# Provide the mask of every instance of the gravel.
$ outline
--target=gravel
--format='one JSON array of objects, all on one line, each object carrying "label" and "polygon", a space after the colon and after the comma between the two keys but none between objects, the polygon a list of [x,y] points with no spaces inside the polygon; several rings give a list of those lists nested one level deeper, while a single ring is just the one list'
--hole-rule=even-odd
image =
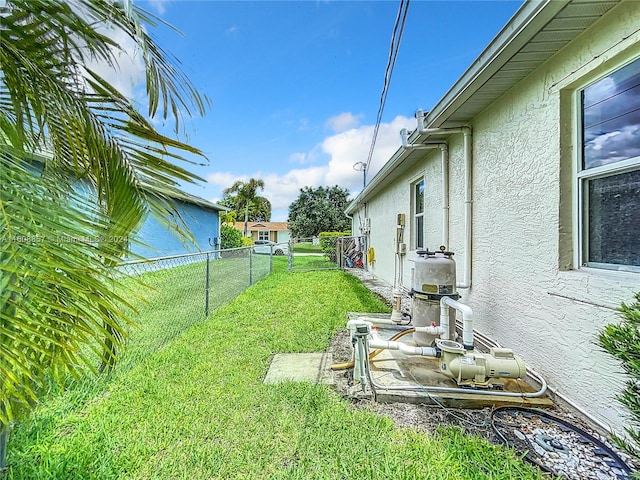
[{"label": "gravel", "polygon": [[[495,444],[502,442],[491,427],[491,408],[475,409],[460,409],[434,405],[403,403],[378,403],[368,395],[363,394],[359,386],[353,384],[353,369],[334,372],[337,392],[350,401],[355,408],[365,408],[390,418],[397,426],[410,428],[432,435],[439,426],[458,426],[467,434],[480,436]],[[585,468],[590,468],[591,464],[584,463],[591,452],[580,452],[578,448],[572,445],[571,453],[563,458],[556,452],[552,455],[545,454],[538,457],[544,465],[552,469],[562,469],[566,477],[580,480],[584,478],[617,478],[608,474],[617,472],[606,471],[600,465],[596,470],[601,476],[584,476]],[[628,465],[632,466],[632,459],[611,446],[609,439],[600,434],[573,412],[557,405],[549,413],[573,424],[605,443],[623,458]],[[359,269],[349,269],[346,271],[361,279],[364,285],[391,306],[393,287],[378,280],[365,270]],[[332,340],[330,347],[335,364],[352,360],[352,347],[348,331],[344,330],[337,333]],[[409,311],[409,302],[403,299],[403,311]],[[566,438],[562,437],[563,441],[570,445],[568,433]],[[537,434],[546,434],[539,427]],[[575,459],[583,459],[582,464]]]}]

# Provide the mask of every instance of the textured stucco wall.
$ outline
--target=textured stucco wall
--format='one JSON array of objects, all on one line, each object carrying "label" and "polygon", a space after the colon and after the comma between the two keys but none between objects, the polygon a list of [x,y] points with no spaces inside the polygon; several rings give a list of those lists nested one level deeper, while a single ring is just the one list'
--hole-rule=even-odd
[{"label": "textured stucco wall", "polygon": [[177,201],[175,205],[192,233],[197,246],[190,244],[184,245],[180,239],[171,233],[163,226],[150,216],[147,217],[142,225],[135,235],[135,239],[131,244],[131,249],[135,255],[147,258],[176,255],[200,251],[214,250],[214,247],[209,245],[209,237],[213,243],[215,238],[219,236],[219,212],[203,208],[193,204]]},{"label": "textured stucco wall", "polygon": [[[634,292],[640,290],[640,274],[580,268],[575,263],[575,162],[578,149],[574,148],[577,123],[572,104],[573,92],[613,68],[640,55],[640,9],[640,2],[623,2],[588,30],[473,120],[473,286],[462,292],[464,302],[473,308],[477,329],[517,352],[529,365],[545,377],[553,388],[600,421],[618,431],[622,431],[624,411],[613,398],[625,382],[621,370],[612,359],[595,345],[597,334],[604,325],[617,320],[616,309],[622,301],[630,302]],[[394,276],[393,236],[391,232],[397,213],[404,212],[410,218],[410,183],[421,174],[426,174],[425,244],[432,250],[441,244],[441,184],[439,151],[426,151],[425,156],[405,175],[367,203],[371,226],[370,244],[376,249],[376,264],[369,269],[392,284]],[[464,252],[464,171],[461,134],[449,137],[450,157],[450,250],[455,252],[459,282],[463,276]],[[410,251],[404,263],[404,284],[410,287],[414,253]]]}]

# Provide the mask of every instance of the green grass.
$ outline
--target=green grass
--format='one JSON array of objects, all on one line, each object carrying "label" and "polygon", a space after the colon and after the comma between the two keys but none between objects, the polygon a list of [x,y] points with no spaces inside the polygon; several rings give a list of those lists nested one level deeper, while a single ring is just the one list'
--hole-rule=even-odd
[{"label": "green grass", "polygon": [[[292,479],[542,479],[541,475],[515,457],[512,452],[489,444],[480,438],[466,437],[458,429],[442,429],[434,438],[407,428],[396,428],[389,420],[370,411],[355,408],[327,387],[293,382],[276,385],[262,384],[271,355],[280,352],[308,352],[325,350],[335,331],[344,327],[347,311],[383,311],[387,310],[357,279],[337,270],[286,274],[286,258],[275,258],[275,272],[170,342],[163,349],[150,353],[134,367],[112,378],[106,388],[91,398],[78,399],[74,389],[41,405],[32,419],[16,427],[10,436],[7,478],[12,479]],[[173,316],[180,314],[180,305],[171,305],[172,298],[157,297],[140,308],[149,319],[171,310]]]},{"label": "green grass", "polygon": [[293,244],[293,249],[294,253],[322,253],[322,249],[321,249],[320,245],[314,245],[310,242],[303,242],[301,243],[297,243]]},{"label": "green grass", "polygon": [[302,254],[303,255],[294,255],[293,258],[292,271],[297,272],[316,270],[337,269],[338,267],[335,262],[330,261],[327,256],[306,255]]}]

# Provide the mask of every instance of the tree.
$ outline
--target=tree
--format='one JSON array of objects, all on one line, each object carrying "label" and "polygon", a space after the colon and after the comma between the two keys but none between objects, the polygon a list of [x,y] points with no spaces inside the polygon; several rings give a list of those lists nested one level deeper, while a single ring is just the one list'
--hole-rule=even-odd
[{"label": "tree", "polygon": [[[146,68],[147,117],[174,117],[176,134],[182,122],[181,112],[205,114],[206,103],[172,60],[151,40],[143,24],[154,25],[155,18],[132,4],[102,0],[76,0],[67,3],[47,0],[8,0],[0,13],[0,211],[0,429],[1,433],[37,400],[39,392],[45,392],[48,379],[83,373],[85,366],[96,371],[96,357],[110,367],[126,334],[128,301],[123,280],[123,275],[113,268],[128,249],[127,237],[148,213],[169,228],[188,237],[187,229],[168,199],[178,192],[178,181],[194,182],[199,178],[174,163],[189,161],[187,155],[203,156],[198,149],[159,133],[145,116],[90,66],[98,62],[116,66],[121,45],[102,33],[110,29],[122,32],[135,43]],[[90,194],[78,190],[78,184],[86,185]]]},{"label": "tree", "polygon": [[288,222],[290,231],[293,237],[302,238],[317,236],[320,232],[343,231],[350,229],[350,221],[344,212],[347,206],[349,194],[347,190],[336,185],[332,187],[320,187],[316,188],[306,187],[300,189],[300,195],[289,207]]},{"label": "tree", "polygon": [[236,221],[237,217],[237,213],[235,211],[229,210],[230,211],[221,212],[220,217],[220,219],[223,225],[233,225]]},{"label": "tree", "polygon": [[271,205],[268,199],[258,195],[258,189],[263,190],[265,185],[263,180],[251,178],[248,182],[237,181],[230,187],[222,191],[224,196],[219,204],[231,209],[236,212],[238,218],[244,218],[244,230],[243,235],[247,237],[248,221],[269,221],[271,217]]}]

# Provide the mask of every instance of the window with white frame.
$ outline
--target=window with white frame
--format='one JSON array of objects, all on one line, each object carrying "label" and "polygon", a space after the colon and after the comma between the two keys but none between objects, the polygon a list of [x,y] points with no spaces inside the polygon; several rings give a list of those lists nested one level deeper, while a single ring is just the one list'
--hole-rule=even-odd
[{"label": "window with white frame", "polygon": [[577,177],[580,206],[581,230],[581,263],[585,266],[622,270],[640,271],[640,58],[598,80],[580,91],[582,150]]},{"label": "window with white frame", "polygon": [[412,184],[411,188],[412,194],[412,206],[413,218],[411,239],[412,237],[412,246],[415,251],[424,247],[424,208],[425,186],[424,178],[418,181]]},{"label": "window with white frame", "polygon": [[258,240],[270,240],[270,232],[268,231],[258,231]]}]

